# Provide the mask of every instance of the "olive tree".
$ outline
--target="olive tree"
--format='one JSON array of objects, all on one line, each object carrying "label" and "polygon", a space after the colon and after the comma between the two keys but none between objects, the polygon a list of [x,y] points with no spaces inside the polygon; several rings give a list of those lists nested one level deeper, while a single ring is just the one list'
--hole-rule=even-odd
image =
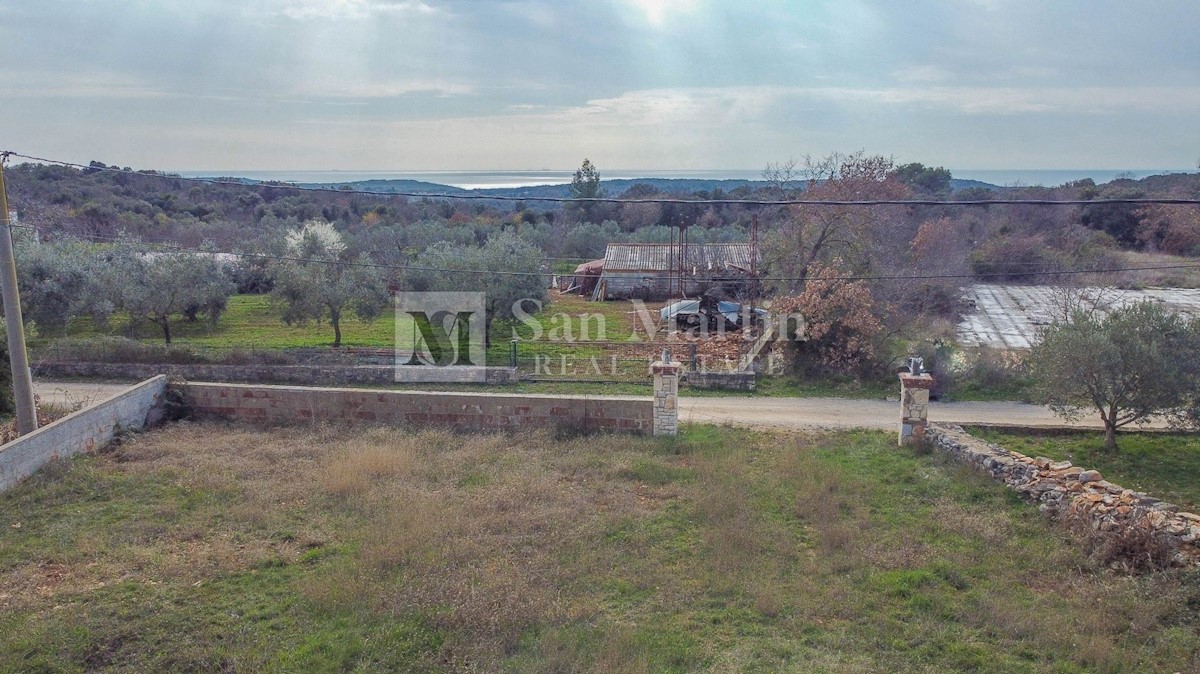
[{"label": "olive tree", "polygon": [[387,286],[380,269],[364,254],[354,257],[349,255],[339,233],[325,222],[314,221],[287,235],[287,256],[298,259],[282,260],[275,265],[273,295],[282,306],[282,318],[288,325],[302,324],[310,320],[318,322],[328,321],[334,329],[333,347],[340,347],[342,341],[341,320],[349,312],[364,320],[372,320],[380,315],[388,300]]},{"label": "olive tree", "polygon": [[64,331],[71,319],[80,316],[92,316],[98,324],[103,324],[114,310],[116,302],[101,282],[107,265],[96,246],[73,241],[49,242],[45,243],[23,238],[15,246],[23,319],[34,324],[42,336]]},{"label": "olive tree", "polygon": [[1076,305],[1065,317],[1042,329],[1028,360],[1041,398],[1055,413],[1068,420],[1079,419],[1090,410],[1099,413],[1105,429],[1105,449],[1117,449],[1116,431],[1130,424],[1146,424],[1155,416],[1165,417],[1173,425],[1195,425],[1200,394],[1200,322],[1191,321],[1150,300],[1107,311]]},{"label": "olive tree", "polygon": [[210,322],[215,325],[226,306],[227,300],[237,289],[225,273],[216,257],[210,254],[189,251],[167,252],[140,252],[127,249],[113,257],[107,276],[107,284],[120,307],[126,310],[132,318],[142,318],[155,324],[161,329],[165,343],[170,344],[172,340],[170,321],[172,316],[179,315],[198,305],[207,316]]},{"label": "olive tree", "polygon": [[493,320],[513,317],[513,304],[526,299],[541,301],[545,299],[547,283],[540,271],[542,256],[540,250],[523,239],[507,232],[492,234],[482,247],[461,246],[440,242],[429,247],[418,258],[406,281],[406,288],[416,291],[477,291],[486,293],[486,323],[488,334]]}]

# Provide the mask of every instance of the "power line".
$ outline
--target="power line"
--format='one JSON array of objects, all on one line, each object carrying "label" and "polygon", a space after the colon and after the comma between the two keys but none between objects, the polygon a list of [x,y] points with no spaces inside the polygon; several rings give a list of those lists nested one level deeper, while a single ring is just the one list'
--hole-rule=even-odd
[{"label": "power line", "polygon": [[147,172],[137,171],[133,172],[110,166],[92,166],[59,160],[36,157],[6,150],[0,153],[4,157],[14,157],[95,172],[99,171],[212,185],[278,189],[331,194],[430,199],[521,202],[643,204],[700,205],[784,206],[835,207],[856,206],[983,206],[1004,205],[1071,206],[1106,204],[1121,205],[1200,205],[1200,198],[1120,198],[1051,200],[1047,199],[982,199],[960,200],[926,199],[827,200],[811,199],[703,199],[657,198],[631,199],[612,197],[567,197],[405,192],[304,186],[293,183],[265,182],[247,182],[214,178],[187,177],[156,171]]},{"label": "power line", "polygon": [[[403,265],[393,265],[351,260],[346,261],[323,258],[310,258],[262,253],[236,252],[183,246],[134,240],[123,237],[83,234],[67,234],[77,238],[164,250],[172,252],[186,252],[210,255],[221,255],[237,258],[338,265],[397,271],[421,271],[442,273],[544,277],[554,275],[549,272],[462,269]],[[847,275],[810,277],[760,277],[741,279],[728,279],[721,281],[728,283],[750,283],[762,281],[792,282],[801,281],[904,281],[1055,276],[1087,274],[1101,274],[1144,271],[1191,269],[1200,268],[1200,263],[1187,264],[1080,269],[1048,269],[1033,271],[988,272],[969,274],[883,275]],[[37,230],[33,225],[9,225],[13,228]]]}]

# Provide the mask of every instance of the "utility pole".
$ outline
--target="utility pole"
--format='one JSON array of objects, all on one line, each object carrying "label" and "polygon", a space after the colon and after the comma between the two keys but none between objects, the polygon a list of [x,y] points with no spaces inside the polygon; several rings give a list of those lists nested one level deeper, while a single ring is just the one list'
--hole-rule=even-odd
[{"label": "utility pole", "polygon": [[3,171],[3,165],[8,157],[5,153],[0,159],[0,292],[2,296],[7,332],[7,340],[18,425],[18,435],[25,435],[37,429],[38,423],[24,333],[24,328],[20,304],[10,222]]}]

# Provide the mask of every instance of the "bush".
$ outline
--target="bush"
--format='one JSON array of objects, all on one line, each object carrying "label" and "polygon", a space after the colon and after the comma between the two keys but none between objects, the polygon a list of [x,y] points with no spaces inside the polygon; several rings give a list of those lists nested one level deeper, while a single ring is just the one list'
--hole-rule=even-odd
[{"label": "bush", "polygon": [[971,254],[971,262],[974,274],[986,277],[984,282],[995,282],[1017,280],[1025,282],[1032,282],[1039,279],[1033,272],[1055,270],[1065,266],[1065,259],[1039,236],[1004,235],[989,240]]},{"label": "bush", "polygon": [[1152,573],[1172,568],[1177,544],[1172,536],[1155,530],[1145,518],[1135,522],[1130,522],[1112,531],[1096,531],[1089,517],[1081,513],[1071,513],[1065,521],[1068,527],[1084,539],[1089,560],[1098,567],[1115,569],[1128,573]]},{"label": "bush", "polygon": [[924,368],[934,377],[934,386],[930,393],[932,399],[947,399],[988,395],[1006,395],[1013,398],[1025,398],[1027,388],[1031,386],[1028,371],[1019,355],[1010,351],[986,347],[960,349],[939,340],[924,343],[916,347],[913,352],[924,359]]},{"label": "bush", "polygon": [[835,264],[830,266],[813,264],[801,294],[781,298],[775,302],[772,311],[785,314],[799,312],[805,320],[805,341],[792,342],[793,370],[807,374],[828,373],[861,373],[875,364],[875,341],[883,327],[873,312],[874,302],[869,288],[864,281],[849,282],[840,278],[843,274]]}]

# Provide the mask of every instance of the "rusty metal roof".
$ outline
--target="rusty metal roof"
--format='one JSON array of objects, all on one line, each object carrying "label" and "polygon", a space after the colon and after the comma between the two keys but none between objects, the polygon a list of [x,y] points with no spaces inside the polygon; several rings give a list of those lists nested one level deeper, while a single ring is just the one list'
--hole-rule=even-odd
[{"label": "rusty metal roof", "polygon": [[603,259],[598,259],[583,263],[577,266],[574,272],[577,275],[583,274],[598,275],[603,271],[604,261]]},{"label": "rusty metal roof", "polygon": [[[636,271],[641,272],[665,272],[678,268],[679,245],[648,243],[610,243],[607,247],[604,265],[604,272]],[[690,244],[686,246],[684,273],[702,274],[723,271],[731,267],[749,271],[751,267],[750,243],[722,243]]]}]

